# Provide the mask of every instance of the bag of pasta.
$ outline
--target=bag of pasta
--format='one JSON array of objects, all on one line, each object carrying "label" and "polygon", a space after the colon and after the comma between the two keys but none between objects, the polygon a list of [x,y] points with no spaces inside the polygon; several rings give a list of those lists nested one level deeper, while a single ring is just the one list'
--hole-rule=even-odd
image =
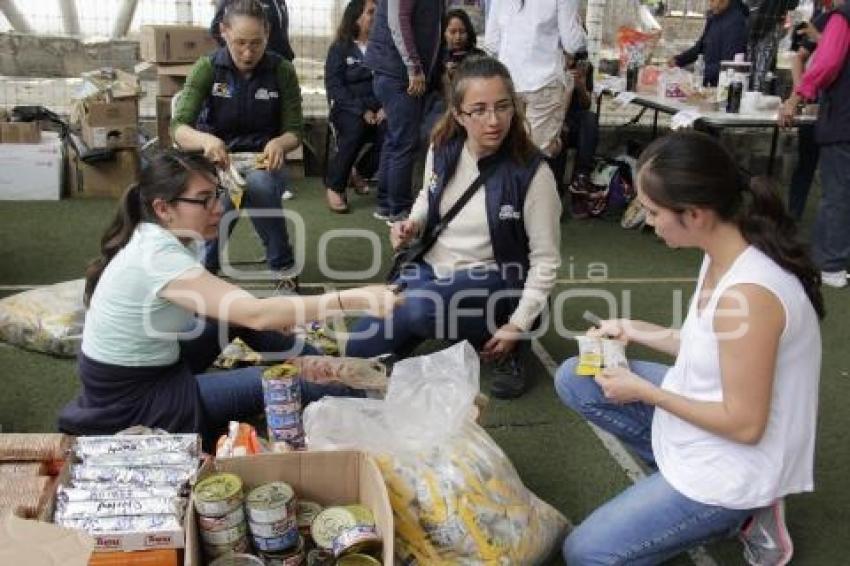
[{"label": "bag of pasta", "polygon": [[535,564],[544,562],[562,539],[567,523],[561,514],[528,490],[502,449],[469,416],[478,387],[479,363],[477,354],[467,342],[433,354],[405,360],[394,365],[386,400],[327,398],[309,405],[303,414],[309,449],[359,449],[374,455],[387,485],[394,516],[397,557],[405,564]]},{"label": "bag of pasta", "polygon": [[65,357],[75,357],[80,345],[85,315],[85,308],[83,302],[84,280],[80,279],[18,293],[0,300],[0,339],[11,344],[28,349]]}]

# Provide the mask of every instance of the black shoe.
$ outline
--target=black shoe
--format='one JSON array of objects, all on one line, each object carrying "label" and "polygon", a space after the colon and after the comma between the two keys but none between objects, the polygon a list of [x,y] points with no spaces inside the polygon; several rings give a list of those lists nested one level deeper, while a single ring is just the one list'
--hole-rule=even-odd
[{"label": "black shoe", "polygon": [[492,397],[500,399],[514,399],[520,397],[527,391],[530,386],[529,380],[525,374],[520,355],[511,355],[509,362],[510,372],[498,372],[493,381],[490,392]]}]

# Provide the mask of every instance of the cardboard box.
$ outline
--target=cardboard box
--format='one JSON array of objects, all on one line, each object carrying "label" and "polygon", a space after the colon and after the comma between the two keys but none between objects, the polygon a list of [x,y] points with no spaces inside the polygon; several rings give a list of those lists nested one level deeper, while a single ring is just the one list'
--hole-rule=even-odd
[{"label": "cardboard box", "polygon": [[[214,471],[224,471],[237,474],[242,480],[246,490],[271,481],[284,481],[291,485],[298,497],[325,505],[339,505],[362,503],[372,510],[383,541],[383,566],[393,566],[394,532],[393,517],[385,484],[375,461],[363,453],[355,451],[309,452],[276,453],[225,459],[205,464],[200,473],[200,478]],[[185,520],[186,540],[184,566],[199,566],[204,564],[198,532],[196,514],[193,505],[189,505]]]},{"label": "cardboard box", "polygon": [[170,124],[172,116],[172,101],[173,97],[157,97],[156,102],[157,133],[159,140],[159,147],[164,149],[172,146],[173,142],[171,138],[170,129]]},{"label": "cardboard box", "polygon": [[87,146],[93,149],[104,148],[133,148],[138,146],[138,99],[130,98],[117,100],[110,102],[86,102],[81,122],[82,139]]},{"label": "cardboard box", "polygon": [[62,144],[58,134],[54,132],[44,132],[39,144],[0,144],[0,200],[57,200],[61,199],[62,179]]},{"label": "cardboard box", "polygon": [[161,63],[192,63],[202,56],[210,53],[219,47],[210,35],[208,29],[204,27],[177,25],[147,25],[141,27],[140,48],[141,58],[146,61]]},{"label": "cardboard box", "polygon": [[41,140],[41,133],[40,122],[35,121],[31,122],[0,122],[0,143],[19,144],[38,144]]},{"label": "cardboard box", "polygon": [[181,562],[178,549],[156,549],[152,550],[125,552],[94,552],[88,562],[88,566],[178,566]]},{"label": "cardboard box", "polygon": [[187,77],[192,67],[192,64],[182,64],[178,65],[159,65],[157,68],[157,79],[158,83],[157,96],[173,96],[183,88]]},{"label": "cardboard box", "polygon": [[0,518],[0,558],[3,564],[15,564],[22,565],[35,564],[62,566],[86,566],[92,551],[92,538],[85,532],[62,528],[49,523],[23,519],[12,514],[8,514]]},{"label": "cardboard box", "polygon": [[[94,541],[93,549],[95,553],[102,552],[107,553],[141,551],[157,549],[183,549],[185,542],[185,534],[183,528],[172,530],[164,530],[141,532],[113,532],[90,534],[82,530],[64,529],[88,537]],[[73,463],[69,458],[57,479],[57,486],[70,484],[71,467]]]},{"label": "cardboard box", "polygon": [[138,152],[134,149],[114,150],[114,161],[101,161],[89,164],[81,161],[73,146],[68,145],[68,157],[67,194],[74,198],[120,198],[130,184],[137,181],[140,167]]}]

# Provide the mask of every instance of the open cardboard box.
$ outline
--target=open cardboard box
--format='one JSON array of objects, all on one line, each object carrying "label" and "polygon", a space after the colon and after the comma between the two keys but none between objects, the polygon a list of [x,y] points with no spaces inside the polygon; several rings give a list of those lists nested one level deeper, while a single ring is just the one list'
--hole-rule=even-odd
[{"label": "open cardboard box", "polygon": [[[359,503],[364,504],[372,510],[383,541],[383,566],[392,566],[394,551],[394,530],[393,517],[385,484],[378,468],[374,461],[364,453],[356,451],[342,451],[310,452],[301,452],[262,454],[252,456],[222,459],[206,463],[199,472],[199,479],[215,471],[232,472],[242,479],[245,491],[271,481],[284,481],[293,487],[297,498],[315,501],[325,506]],[[200,545],[196,515],[193,504],[189,504],[184,525],[186,533],[185,566],[200,566],[205,564]]]}]

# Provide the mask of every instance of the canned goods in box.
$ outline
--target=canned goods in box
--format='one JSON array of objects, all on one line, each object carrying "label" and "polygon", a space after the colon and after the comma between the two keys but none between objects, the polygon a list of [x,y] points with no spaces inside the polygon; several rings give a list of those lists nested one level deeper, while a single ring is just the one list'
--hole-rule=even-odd
[{"label": "canned goods in box", "polygon": [[303,536],[310,536],[310,528],[315,518],[322,510],[321,505],[312,501],[298,500],[296,512],[297,520],[297,527]]},{"label": "canned goods in box", "polygon": [[246,498],[246,509],[250,521],[256,523],[272,523],[295,517],[296,504],[294,490],[284,482],[271,482],[262,485],[250,491]]},{"label": "canned goods in box", "polygon": [[210,566],[265,566],[263,560],[253,555],[239,553],[241,554],[230,554],[221,556],[208,565]]},{"label": "canned goods in box", "polygon": [[269,538],[252,536],[255,548],[259,551],[277,553],[294,547],[298,544],[299,536],[297,529],[292,529],[282,536]]},{"label": "canned goods in box", "polygon": [[[339,535],[346,531],[354,528],[360,525],[358,521],[358,515],[361,515],[360,519],[366,519],[361,510],[338,506],[336,507],[329,507],[320,512],[313,521],[311,528],[311,534],[314,541],[318,547],[330,550],[333,549],[333,542]],[[374,521],[372,518],[372,525],[366,525],[374,527]],[[371,511],[369,515],[371,518]]]},{"label": "canned goods in box", "polygon": [[231,528],[215,531],[211,531],[199,530],[201,538],[205,543],[216,546],[232,544],[245,537],[247,533],[247,526],[243,522]]},{"label": "canned goods in box", "polygon": [[197,516],[201,531],[219,531],[235,527],[245,522],[245,515],[241,505],[233,511],[221,517],[212,517],[201,515]]},{"label": "canned goods in box", "polygon": [[233,511],[241,505],[243,498],[241,478],[232,473],[215,473],[197,483],[193,491],[193,497],[196,510],[201,515],[213,517],[222,517]]},{"label": "canned goods in box", "polygon": [[303,538],[299,537],[297,544],[294,548],[289,551],[277,553],[270,553],[262,552],[261,555],[265,561],[266,566],[300,566],[305,563],[306,558],[305,551],[306,544]]},{"label": "canned goods in box", "polygon": [[361,525],[363,524],[344,530],[333,539],[332,548],[334,555],[338,557],[346,554],[353,553],[368,552],[376,550],[381,547],[382,542],[374,525]]},{"label": "canned goods in box", "polygon": [[204,552],[208,560],[211,560],[227,554],[244,553],[249,550],[249,544],[246,536],[231,544],[221,545],[203,544]]},{"label": "canned goods in box", "polygon": [[292,531],[297,530],[297,525],[294,517],[287,517],[279,521],[268,523],[249,522],[249,527],[252,535],[267,538],[271,538],[283,536]]},{"label": "canned goods in box", "polygon": [[331,566],[336,563],[336,559],[331,551],[324,549],[320,549],[316,548],[309,551],[307,555],[306,566]]},{"label": "canned goods in box", "polygon": [[335,564],[338,566],[380,566],[381,562],[375,558],[365,554],[356,553],[343,556],[338,559]]}]

